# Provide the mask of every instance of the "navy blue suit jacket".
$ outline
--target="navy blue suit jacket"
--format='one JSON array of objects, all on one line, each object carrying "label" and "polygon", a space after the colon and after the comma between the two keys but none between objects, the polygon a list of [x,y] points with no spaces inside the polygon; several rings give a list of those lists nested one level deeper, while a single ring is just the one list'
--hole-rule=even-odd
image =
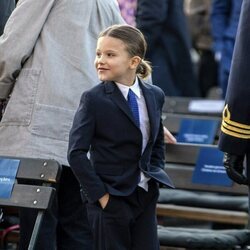
[{"label": "navy blue suit jacket", "polygon": [[[164,94],[160,88],[141,82],[139,83],[145,99],[148,111],[150,123],[150,137],[147,146],[142,154],[142,134],[135,122],[131,111],[125,99],[119,89],[114,82],[103,82],[82,95],[79,107],[76,113],[70,135],[69,142],[68,157],[69,163],[78,179],[82,187],[86,199],[90,202],[95,202],[107,192],[113,195],[122,196],[126,196],[132,193],[137,186],[141,170],[159,182],[168,186],[174,187],[170,179],[163,169],[164,165],[164,146],[163,127],[161,121],[161,111],[164,101]],[[90,150],[90,158],[86,155]]]}]

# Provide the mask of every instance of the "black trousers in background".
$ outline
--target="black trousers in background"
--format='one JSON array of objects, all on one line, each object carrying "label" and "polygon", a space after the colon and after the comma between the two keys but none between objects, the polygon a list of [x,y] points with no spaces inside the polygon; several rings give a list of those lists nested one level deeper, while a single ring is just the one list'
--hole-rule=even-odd
[{"label": "black trousers in background", "polygon": [[158,188],[158,184],[150,179],[149,184],[149,188],[148,192],[139,187],[130,195],[126,197],[111,196],[106,207],[102,209],[98,202],[93,204],[87,204],[87,208],[89,220],[94,236],[94,250],[159,250],[159,243],[157,235],[156,204],[159,193]]},{"label": "black trousers in background", "polygon": [[[72,171],[69,167],[63,166],[62,174],[56,198],[52,206],[51,210],[46,211],[41,227],[39,231],[38,241],[35,250],[93,250],[93,245],[92,236],[88,222],[85,204],[81,200],[79,184]],[[20,209],[20,220],[21,236],[19,248],[21,250],[27,250],[37,213],[34,209]]]},{"label": "black trousers in background", "polygon": [[199,84],[201,91],[202,97],[207,97],[211,88],[219,86],[218,85],[218,65],[214,58],[214,53],[210,50],[199,50],[200,58],[200,60],[198,64],[198,78]]}]

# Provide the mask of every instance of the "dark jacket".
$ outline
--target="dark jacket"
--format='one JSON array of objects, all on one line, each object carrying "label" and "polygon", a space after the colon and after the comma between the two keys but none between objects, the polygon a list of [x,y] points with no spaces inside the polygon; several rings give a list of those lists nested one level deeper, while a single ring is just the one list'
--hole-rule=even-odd
[{"label": "dark jacket", "polygon": [[237,33],[234,54],[233,53],[232,65],[226,97],[225,102],[225,108],[223,114],[223,119],[221,129],[222,131],[219,142],[219,148],[225,152],[242,155],[249,151],[250,127],[250,83],[249,85],[250,77],[250,64],[249,60],[250,50],[250,10],[250,0],[244,0],[242,6],[242,10]]},{"label": "dark jacket", "polygon": [[0,35],[2,35],[5,25],[10,15],[14,9],[15,7],[15,1],[13,0],[1,0],[0,3]]},{"label": "dark jacket", "polygon": [[148,51],[146,55],[147,59],[152,62],[153,68],[152,78],[154,83],[162,88],[167,96],[200,96],[200,91],[194,73],[190,53],[191,43],[185,17],[183,10],[183,0],[138,0],[137,14],[136,18],[137,26],[145,35],[148,45]]},{"label": "dark jacket", "polygon": [[[164,100],[164,94],[158,87],[144,83],[140,83],[146,103],[148,111],[151,131],[149,141],[142,155],[142,135],[133,118],[132,113],[125,99],[119,89],[114,82],[104,82],[83,94],[81,100],[79,107],[76,113],[70,135],[69,141],[68,160],[82,187],[85,198],[90,202],[95,202],[107,192],[113,195],[120,196],[126,196],[132,193],[137,185],[141,170],[146,174],[161,183],[169,186],[173,186],[171,181],[163,169],[164,165],[164,152],[163,129],[161,121],[161,111]],[[87,154],[90,149],[90,160]]]},{"label": "dark jacket", "polygon": [[240,13],[242,2],[242,0],[213,0],[212,11],[211,16],[211,20],[213,28],[212,30],[213,32],[215,51],[221,50],[223,45],[223,40],[224,38],[228,38],[235,39],[236,34],[239,20]]}]

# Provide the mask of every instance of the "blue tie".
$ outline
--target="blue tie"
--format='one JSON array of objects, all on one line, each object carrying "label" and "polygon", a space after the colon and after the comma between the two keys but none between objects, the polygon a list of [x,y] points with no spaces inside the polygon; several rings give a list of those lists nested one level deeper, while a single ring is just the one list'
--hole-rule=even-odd
[{"label": "blue tie", "polygon": [[129,90],[127,98],[128,104],[132,112],[136,123],[139,128],[140,128],[140,124],[139,113],[138,104],[137,102],[135,93],[130,89]]}]

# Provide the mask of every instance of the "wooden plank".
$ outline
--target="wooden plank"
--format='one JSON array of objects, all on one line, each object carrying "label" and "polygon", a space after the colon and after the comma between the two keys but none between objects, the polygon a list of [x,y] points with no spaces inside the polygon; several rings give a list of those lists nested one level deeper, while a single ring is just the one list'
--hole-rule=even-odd
[{"label": "wooden plank", "polygon": [[[175,163],[186,164],[190,164],[194,165],[196,163],[200,149],[201,145],[193,144],[189,144],[179,143],[177,144],[167,144],[166,147],[166,152],[165,159],[167,163],[171,163],[171,162]],[[214,146],[208,145],[203,145],[201,146],[208,147],[212,147]]]},{"label": "wooden plank", "polygon": [[178,97],[174,97],[166,96],[163,108],[163,112],[170,113],[180,113],[185,114],[190,113],[189,109],[188,109],[190,101],[193,100],[198,100],[198,98],[192,98]]},{"label": "wooden plank", "polygon": [[51,202],[55,194],[55,189],[51,187],[43,186],[35,186],[29,185],[15,184],[13,188],[12,194],[10,198],[6,199],[0,198],[0,206],[21,207],[39,209],[46,209],[51,206]]},{"label": "wooden plank", "polygon": [[[181,123],[183,119],[197,120],[197,119],[201,120],[205,120],[209,119],[210,120],[214,120],[220,122],[221,120],[221,118],[216,116],[212,116],[196,115],[183,114],[179,114],[163,113],[162,117],[163,119],[163,125],[166,126],[171,133],[176,135],[179,132]],[[218,129],[216,135],[215,139],[216,138],[220,135],[219,134],[220,129]]]},{"label": "wooden plank", "polygon": [[[57,186],[52,184],[55,184],[59,182],[61,171],[61,165],[57,162],[53,160],[42,159],[22,158],[4,156],[0,156],[1,158],[10,159],[16,159],[20,160],[20,162],[17,173],[15,183],[12,190],[11,197],[6,199],[0,198],[0,207],[22,208],[28,208],[37,209],[38,213],[31,238],[30,240],[29,249],[33,249],[35,245],[38,233],[43,216],[46,209],[50,208],[55,195],[56,190],[53,186]],[[18,231],[14,232],[11,232],[7,239],[7,242],[13,242],[18,241]]]},{"label": "wooden plank", "polygon": [[216,222],[232,224],[247,225],[248,221],[248,214],[245,212],[226,210],[217,209],[203,208],[176,205],[166,204],[157,204],[157,215],[160,216],[165,216],[190,219],[200,220],[205,221]]},{"label": "wooden plank", "polygon": [[167,113],[184,114],[203,115],[214,116],[221,117],[222,113],[221,111],[217,112],[218,111],[213,112],[209,112],[203,111],[199,112],[191,111],[190,109],[190,105],[192,101],[209,101],[214,102],[212,101],[217,101],[219,100],[209,99],[200,98],[188,97],[175,97],[167,96],[166,95],[165,100],[163,107],[163,112]]},{"label": "wooden plank", "polygon": [[217,148],[217,145],[211,145],[205,144],[199,145],[201,144],[182,143],[179,143],[175,144],[166,144],[165,159],[166,163],[176,163],[190,165],[195,165],[198,158],[198,157],[201,147],[206,148]]},{"label": "wooden plank", "polygon": [[16,179],[21,180],[25,180],[42,181],[39,183],[46,182],[51,183],[55,183],[59,180],[61,172],[61,166],[58,162],[54,160],[42,159],[22,158],[5,156],[4,156],[0,156],[0,158],[12,159],[16,159],[20,160],[19,168],[18,169]]},{"label": "wooden plank", "polygon": [[235,183],[234,182],[232,186],[223,186],[209,185],[193,183],[192,181],[192,177],[194,169],[194,166],[189,166],[182,164],[166,163],[165,166],[166,171],[170,177],[173,181],[176,188],[187,190],[205,191],[221,193],[248,195],[248,187],[246,186]]},{"label": "wooden plank", "polygon": [[59,170],[61,167],[58,162],[54,161],[55,160],[34,159],[28,159],[23,158],[21,161],[17,175],[17,179],[26,179],[39,180],[45,182],[49,182],[54,183],[58,182],[58,181],[60,177],[60,172]]},{"label": "wooden plank", "polygon": [[[157,204],[157,216],[166,216],[180,218],[199,220],[232,224],[247,225],[248,221],[248,213],[243,211],[227,210],[219,208],[210,208],[187,206],[183,205],[165,204]],[[248,186],[239,185],[235,183],[231,186],[221,186],[200,184],[192,183],[192,177],[194,169],[194,166],[190,165],[169,163],[165,163],[165,168],[170,177],[173,181],[176,188],[186,190],[198,191],[202,192],[202,191],[214,193],[218,194],[219,193],[231,195],[248,195]]]}]

